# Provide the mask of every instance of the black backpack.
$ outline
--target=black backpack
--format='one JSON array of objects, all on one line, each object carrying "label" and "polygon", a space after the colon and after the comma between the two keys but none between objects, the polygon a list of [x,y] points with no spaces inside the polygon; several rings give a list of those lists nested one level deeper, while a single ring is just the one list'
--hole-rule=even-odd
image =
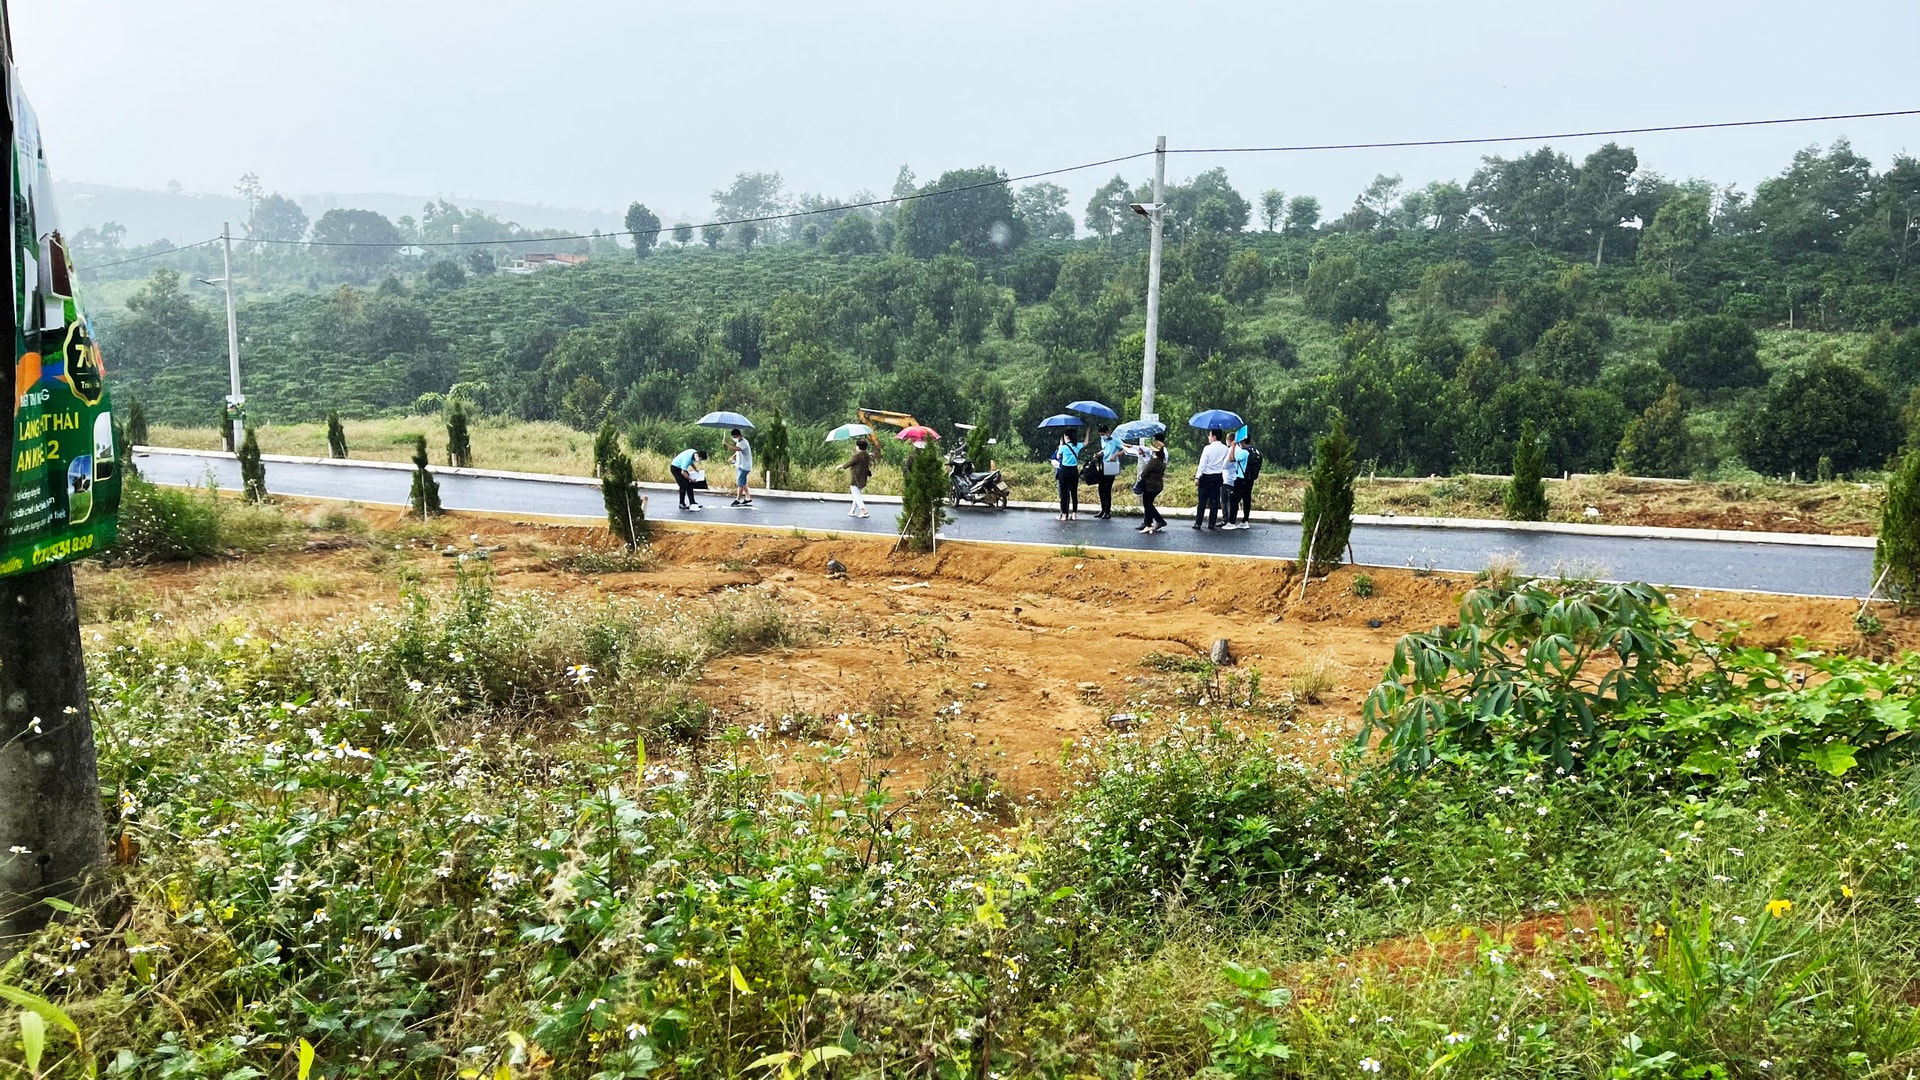
[{"label": "black backpack", "polygon": [[1256,448],[1251,446],[1243,446],[1248,455],[1242,478],[1250,484],[1258,478],[1263,462],[1263,458],[1260,451]]}]

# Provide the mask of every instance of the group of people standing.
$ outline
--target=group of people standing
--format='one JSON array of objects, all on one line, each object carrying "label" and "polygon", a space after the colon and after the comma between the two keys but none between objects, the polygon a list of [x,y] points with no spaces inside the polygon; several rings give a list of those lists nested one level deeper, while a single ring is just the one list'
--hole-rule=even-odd
[{"label": "group of people standing", "polygon": [[[694,511],[703,509],[697,499],[697,491],[708,486],[704,470],[699,466],[707,460],[707,453],[696,448],[687,448],[670,460],[669,469],[677,488],[680,509]],[[732,488],[732,507],[752,507],[752,497],[749,480],[753,464],[753,452],[750,442],[738,428],[729,432],[727,441],[735,482]]]},{"label": "group of people standing", "polygon": [[[1080,485],[1090,482],[1099,492],[1100,511],[1092,516],[1099,520],[1112,519],[1112,486],[1122,470],[1123,458],[1134,457],[1140,461],[1132,491],[1141,498],[1144,521],[1135,531],[1150,535],[1167,527],[1167,521],[1154,504],[1164,490],[1168,453],[1164,437],[1157,436],[1129,445],[1113,435],[1108,427],[1100,426],[1093,441],[1077,442],[1074,431],[1063,435],[1052,457],[1059,499],[1058,521],[1070,521],[1078,518]],[[1196,471],[1198,499],[1193,527],[1230,530],[1251,528],[1252,491],[1262,463],[1260,452],[1238,432],[1210,431]]]}]

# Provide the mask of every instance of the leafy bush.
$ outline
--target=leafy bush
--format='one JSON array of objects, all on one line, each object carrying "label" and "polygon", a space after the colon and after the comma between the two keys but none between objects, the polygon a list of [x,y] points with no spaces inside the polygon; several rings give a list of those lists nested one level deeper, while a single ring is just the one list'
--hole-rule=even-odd
[{"label": "leafy bush", "polygon": [[208,558],[235,553],[264,552],[289,541],[299,532],[297,524],[272,507],[222,500],[214,490],[156,486],[135,475],[128,475],[123,484],[117,543],[105,553],[108,562],[135,565]]},{"label": "leafy bush", "polygon": [[1141,912],[1182,905],[1235,907],[1348,886],[1364,874],[1372,831],[1360,812],[1361,800],[1353,791],[1323,784],[1317,770],[1260,739],[1250,740],[1219,727],[1177,726],[1154,739],[1121,738],[1097,749],[1085,763],[1086,777],[1059,823],[1067,876],[1081,880],[1090,897],[1111,912]]},{"label": "leafy bush", "polygon": [[1535,580],[1511,589],[1477,589],[1462,599],[1460,625],[1402,637],[1382,681],[1363,704],[1362,746],[1380,729],[1390,768],[1408,774],[1442,761],[1469,765],[1551,763],[1563,774],[1587,770],[1624,777],[1737,773],[1746,769],[1814,767],[1837,776],[1866,756],[1886,756],[1920,720],[1920,654],[1885,664],[1798,647],[1786,657],[1725,638],[1707,640],[1669,608],[1660,591],[1641,584],[1551,586]]}]

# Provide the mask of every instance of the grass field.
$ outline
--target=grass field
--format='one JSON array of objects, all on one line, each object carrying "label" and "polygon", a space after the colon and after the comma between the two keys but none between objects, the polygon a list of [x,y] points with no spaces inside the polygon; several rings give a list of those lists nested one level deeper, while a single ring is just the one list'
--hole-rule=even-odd
[{"label": "grass field", "polygon": [[[1869,627],[1843,602],[1706,595],[1673,613],[1657,597],[1569,581],[1532,582],[1385,571],[1300,585],[1286,564],[942,547],[939,558],[898,556],[883,542],[666,528],[638,553],[617,550],[599,529],[524,526],[467,514],[421,525],[400,512],[290,506],[241,512],[183,492],[247,556],[80,570],[102,774],[121,855],[98,902],[64,913],[3,975],[74,1023],[92,1060],[115,1076],[300,1076],[358,1077],[1131,1077],[1895,1077],[1920,1064],[1920,777],[1901,731],[1920,718],[1920,622],[1890,611]],[[1388,667],[1401,634],[1486,616],[1466,593],[1520,613],[1553,595],[1599,622],[1541,653],[1556,624],[1492,621],[1482,647],[1526,693],[1599,710],[1594,742],[1561,761],[1550,726],[1512,715],[1493,731],[1451,726],[1434,690],[1443,758],[1422,772],[1394,765],[1407,745],[1350,748],[1377,687],[1413,679]],[[1617,626],[1634,626],[1658,712],[1595,693],[1584,656]],[[50,1021],[38,1075],[81,1075],[75,1040]],[[1689,624],[1749,627],[1707,652]],[[0,1062],[28,1074],[25,1043],[0,1045]],[[1205,653],[1229,636],[1237,662],[1216,667]]]}]

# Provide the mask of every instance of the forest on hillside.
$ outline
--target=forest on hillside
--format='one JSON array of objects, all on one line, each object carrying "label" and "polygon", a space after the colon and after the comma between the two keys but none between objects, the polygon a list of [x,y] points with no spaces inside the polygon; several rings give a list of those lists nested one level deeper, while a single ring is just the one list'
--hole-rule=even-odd
[{"label": "forest on hillside", "polygon": [[[1513,158],[1488,157],[1469,179],[1414,188],[1382,175],[1337,216],[1308,196],[1239,192],[1220,168],[1170,186],[1157,410],[1173,423],[1202,406],[1241,411],[1274,464],[1299,466],[1336,409],[1346,416],[1368,466],[1383,474],[1505,470],[1523,422],[1544,433],[1547,469],[1681,476],[1852,474],[1880,470],[1902,442],[1904,408],[1920,379],[1920,292],[1911,263],[1920,240],[1920,161],[1901,155],[1878,170],[1843,141],[1802,151],[1750,195],[1701,180],[1675,182],[1641,167],[1634,150],[1609,143],[1577,161],[1547,146]],[[531,234],[445,203],[397,223],[366,211],[331,211],[308,230],[261,194],[235,269],[256,283],[239,312],[251,419],[267,423],[433,410],[454,394],[483,412],[594,429],[611,418],[641,447],[677,449],[693,416],[722,406],[819,430],[850,418],[855,405],[907,411],[942,431],[956,421],[984,423],[1003,440],[1020,437],[1070,398],[1096,397],[1127,413],[1137,405],[1144,339],[1146,220],[1126,208],[1150,190],[1116,175],[1074,218],[1058,185],[1014,186],[985,166],[918,184],[904,169],[888,206],[785,195],[778,174],[744,174],[714,196],[718,219],[800,212],[801,217],[720,228],[666,225],[637,202],[626,216],[635,244],[607,235],[547,245],[591,256],[584,266],[501,273]],[[225,386],[224,317],[187,287],[217,248],[174,254],[100,318],[109,372],[155,422],[213,424]],[[111,261],[104,239],[80,236],[81,263]],[[149,274],[150,262],[106,267],[99,280]],[[455,249],[405,246],[456,236],[475,243]],[[820,440],[795,437],[802,460]]]}]

